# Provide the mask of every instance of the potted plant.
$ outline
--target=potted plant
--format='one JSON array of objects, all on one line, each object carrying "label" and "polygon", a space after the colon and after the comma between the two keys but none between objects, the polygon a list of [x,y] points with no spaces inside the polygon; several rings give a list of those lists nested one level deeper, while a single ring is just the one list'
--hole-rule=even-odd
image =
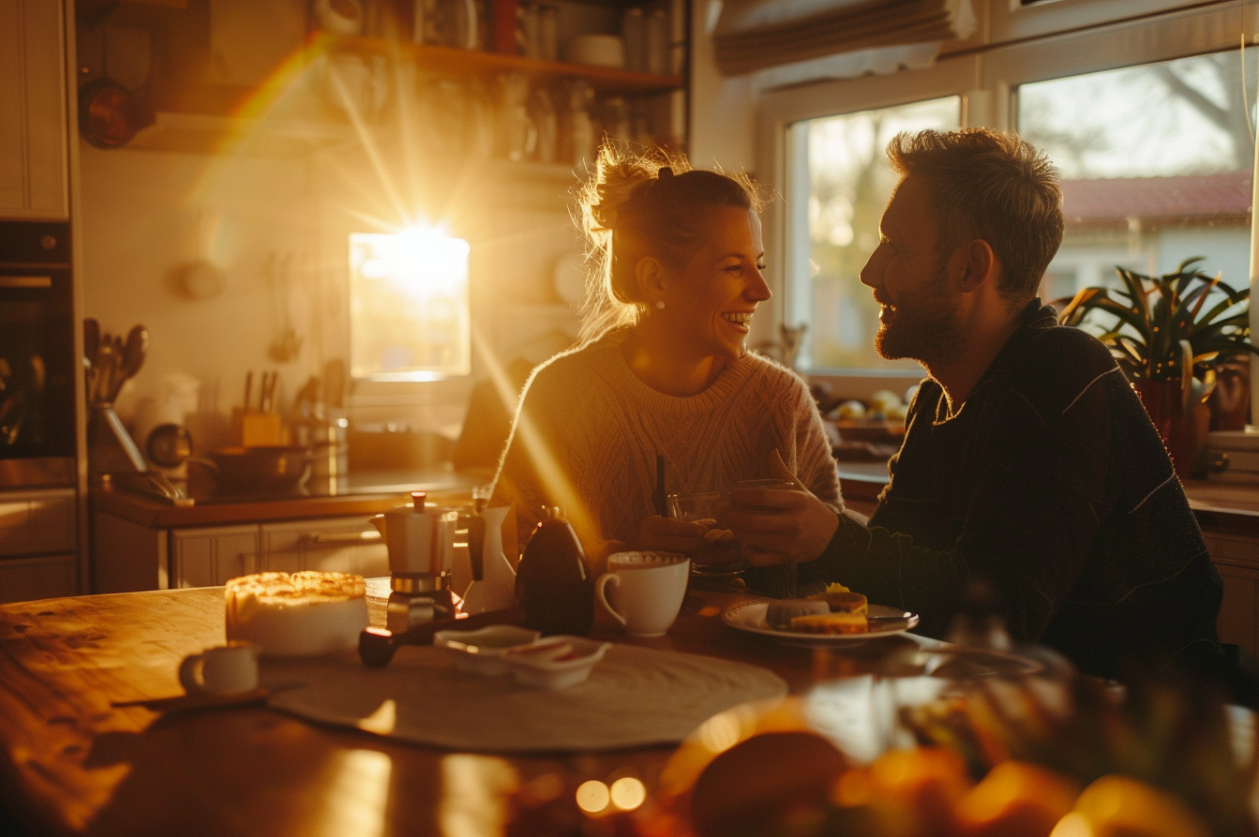
[{"label": "potted plant", "polygon": [[1206,274],[1197,265],[1204,257],[1195,257],[1182,262],[1175,271],[1161,276],[1149,276],[1117,266],[1123,288],[1087,287],[1078,292],[1063,309],[1059,319],[1062,324],[1087,328],[1107,346],[1133,385],[1168,448],[1177,472],[1185,477],[1195,465],[1210,418],[1206,403],[1215,385],[1217,365],[1259,351],[1250,341],[1248,288],[1236,290],[1219,277]]}]

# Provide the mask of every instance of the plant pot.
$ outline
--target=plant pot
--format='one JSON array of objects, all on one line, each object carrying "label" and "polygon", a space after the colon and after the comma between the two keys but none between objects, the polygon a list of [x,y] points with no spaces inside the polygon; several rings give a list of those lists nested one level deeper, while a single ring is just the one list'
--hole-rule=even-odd
[{"label": "plant pot", "polygon": [[1182,479],[1200,475],[1205,469],[1205,443],[1210,421],[1210,408],[1204,403],[1199,403],[1186,412],[1182,407],[1182,389],[1180,381],[1145,381],[1134,382],[1133,386],[1166,447],[1177,475]]}]

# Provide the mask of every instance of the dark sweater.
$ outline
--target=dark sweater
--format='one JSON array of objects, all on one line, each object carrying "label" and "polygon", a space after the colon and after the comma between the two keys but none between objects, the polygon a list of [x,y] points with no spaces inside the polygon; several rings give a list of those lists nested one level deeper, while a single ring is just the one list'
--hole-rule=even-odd
[{"label": "dark sweater", "polygon": [[801,567],[801,578],[837,580],[881,603],[919,612],[921,633],[941,638],[963,605],[968,580],[982,576],[998,594],[1012,636],[1057,648],[1086,672],[1114,677],[1124,658],[1162,665],[1173,659],[1191,665],[1219,655],[1215,624],[1223,589],[1165,448],[1132,388],[1102,343],[1080,330],[1057,325],[1053,309],[1034,302],[1025,309],[1024,320],[955,416],[950,417],[942,388],[933,380],[924,381],[909,410],[903,447],[888,465],[891,479],[867,528],[842,515],[840,527],[822,558]]}]

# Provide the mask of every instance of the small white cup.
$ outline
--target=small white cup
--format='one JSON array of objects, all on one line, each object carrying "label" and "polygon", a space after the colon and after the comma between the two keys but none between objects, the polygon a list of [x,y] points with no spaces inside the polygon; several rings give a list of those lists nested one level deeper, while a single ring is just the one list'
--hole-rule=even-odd
[{"label": "small white cup", "polygon": [[[629,635],[644,637],[662,636],[676,619],[686,591],[691,561],[685,555],[663,552],[621,552],[608,557],[608,571],[597,579],[595,588],[598,601],[624,628]],[[610,582],[613,586],[610,603],[605,591]]]},{"label": "small white cup", "polygon": [[213,647],[183,659],[179,669],[179,679],[189,695],[199,695],[244,692],[257,689],[259,681],[258,659],[261,649],[259,645],[245,641],[232,641],[225,645]]}]

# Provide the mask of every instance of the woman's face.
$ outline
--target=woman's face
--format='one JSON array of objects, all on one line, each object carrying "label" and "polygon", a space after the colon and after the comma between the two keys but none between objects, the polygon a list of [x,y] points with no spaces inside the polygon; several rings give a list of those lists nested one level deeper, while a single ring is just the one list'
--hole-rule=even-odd
[{"label": "woman's face", "polygon": [[701,244],[682,269],[672,273],[664,293],[665,309],[653,312],[668,323],[679,344],[703,356],[722,356],[735,359],[743,356],[752,316],[760,302],[768,300],[772,295],[764,277],[764,252],[760,219],[750,210],[721,207],[710,210]]}]

